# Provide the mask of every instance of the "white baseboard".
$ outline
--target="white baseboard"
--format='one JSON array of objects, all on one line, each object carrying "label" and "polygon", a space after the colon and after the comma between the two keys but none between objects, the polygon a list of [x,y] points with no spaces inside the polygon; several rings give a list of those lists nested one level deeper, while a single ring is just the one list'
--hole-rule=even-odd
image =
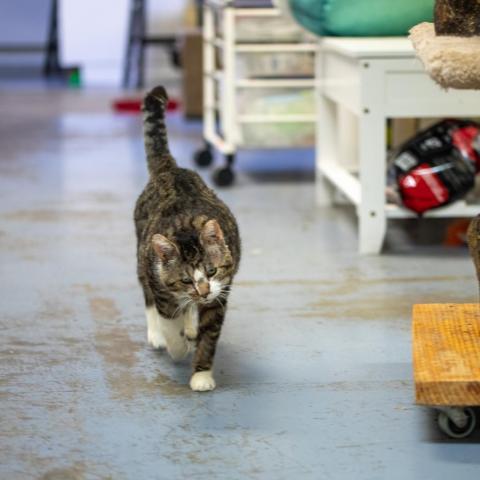
[{"label": "white baseboard", "polygon": [[[87,87],[111,87],[120,88],[122,85],[122,78],[123,72],[122,65],[88,65],[81,65],[81,85]],[[182,75],[180,70],[169,68],[150,68],[147,66],[145,74],[145,88],[162,83],[176,83],[180,84]]]}]

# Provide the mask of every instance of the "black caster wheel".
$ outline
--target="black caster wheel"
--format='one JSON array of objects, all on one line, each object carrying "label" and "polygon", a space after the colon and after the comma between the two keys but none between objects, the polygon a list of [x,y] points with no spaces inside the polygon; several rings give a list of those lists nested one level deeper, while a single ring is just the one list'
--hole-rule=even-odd
[{"label": "black caster wheel", "polygon": [[220,187],[224,187],[232,185],[235,179],[235,175],[232,169],[228,167],[224,167],[214,171],[213,180],[216,185]]},{"label": "black caster wheel", "polygon": [[194,156],[194,160],[195,164],[199,167],[207,167],[211,165],[213,161],[213,157],[212,153],[210,149],[209,150],[208,148],[197,151]]},{"label": "black caster wheel", "polygon": [[452,414],[448,415],[443,411],[440,412],[438,418],[438,423],[440,430],[450,437],[456,439],[460,439],[468,437],[474,431],[476,424],[476,419],[475,412],[470,408],[463,408],[462,413],[463,420],[461,426],[457,425],[452,419]]},{"label": "black caster wheel", "polygon": [[181,68],[182,66],[182,61],[181,54],[177,45],[171,45],[169,48],[170,61],[173,66],[177,68]]}]

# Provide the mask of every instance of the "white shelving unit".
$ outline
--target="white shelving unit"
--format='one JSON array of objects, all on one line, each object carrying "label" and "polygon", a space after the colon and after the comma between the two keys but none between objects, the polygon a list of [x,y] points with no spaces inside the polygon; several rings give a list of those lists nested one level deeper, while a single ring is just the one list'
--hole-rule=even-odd
[{"label": "white shelving unit", "polygon": [[[215,171],[214,179],[217,185],[226,186],[234,181],[233,163],[237,149],[251,146],[243,134],[245,127],[258,124],[305,123],[312,125],[312,147],[314,142],[316,115],[313,101],[311,112],[278,113],[255,111],[250,113],[248,106],[242,111],[238,108],[243,93],[250,91],[285,89],[311,89],[313,100],[315,87],[314,72],[314,59],[317,49],[314,37],[307,38],[306,34],[294,25],[289,25],[289,19],[282,20],[281,13],[277,8],[236,8],[233,1],[205,0],[203,8],[203,21],[204,107],[203,111],[205,148],[196,153],[195,159],[198,166],[207,166],[213,161],[212,148],[216,149],[224,155],[226,162],[225,166]],[[308,54],[312,56],[312,69],[310,77],[283,76],[272,76],[268,78],[260,78],[242,77],[237,70],[237,61],[240,55],[270,54]],[[289,28],[298,29],[298,38],[287,40],[250,40],[243,35],[239,35],[239,23],[243,20],[262,22],[269,29],[269,22],[285,21]]]},{"label": "white shelving unit", "polygon": [[[366,254],[376,254],[381,251],[389,218],[397,219],[415,217],[414,213],[405,208],[385,203],[386,141],[385,131],[387,119],[404,118],[478,117],[480,110],[480,95],[475,91],[443,90],[428,77],[407,38],[327,38],[320,40],[317,58],[318,100],[318,112],[316,161],[317,173],[317,204],[325,206],[334,203],[336,190],[341,192],[356,206],[359,228],[359,252]],[[426,212],[423,217],[470,217],[478,214],[480,207],[462,200],[447,206]],[[352,158],[357,160],[353,169],[350,163]]]}]

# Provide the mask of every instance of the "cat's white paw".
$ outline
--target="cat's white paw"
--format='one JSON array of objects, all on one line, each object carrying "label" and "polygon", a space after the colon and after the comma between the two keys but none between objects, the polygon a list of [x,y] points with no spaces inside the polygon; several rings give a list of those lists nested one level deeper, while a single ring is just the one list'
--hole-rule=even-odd
[{"label": "cat's white paw", "polygon": [[185,337],[190,341],[194,341],[197,337],[198,333],[197,328],[193,326],[186,326],[184,330]]},{"label": "cat's white paw", "polygon": [[194,373],[191,378],[190,382],[190,386],[193,391],[210,391],[215,389],[216,385],[215,381],[212,375],[212,370],[204,371]]},{"label": "cat's white paw", "polygon": [[147,333],[147,340],[148,342],[153,348],[158,349],[165,349],[166,347],[166,342],[164,337],[161,331],[153,330],[149,329]]}]

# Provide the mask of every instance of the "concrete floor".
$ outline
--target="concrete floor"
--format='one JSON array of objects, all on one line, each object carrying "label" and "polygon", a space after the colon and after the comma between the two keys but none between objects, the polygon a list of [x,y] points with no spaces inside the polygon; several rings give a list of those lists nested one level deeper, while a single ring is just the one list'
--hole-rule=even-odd
[{"label": "concrete floor", "polygon": [[[446,440],[436,429],[431,412],[413,405],[410,341],[410,306],[417,302],[467,302],[475,300],[477,291],[466,249],[445,249],[434,232],[444,227],[432,223],[402,222],[391,225],[386,253],[377,257],[359,257],[356,252],[356,229],[351,208],[315,209],[311,152],[245,153],[240,158],[242,171],[237,186],[221,193],[238,217],[244,241],[244,256],[217,356],[217,390],[210,394],[192,393],[188,388],[189,364],[177,366],[147,347],[141,292],[136,282],[132,217],[133,203],[147,179],[138,116],[115,116],[108,110],[108,94],[4,88],[0,93],[0,414],[0,479],[157,479],[176,478],[241,479],[353,479],[357,480],[472,479],[480,474],[480,433],[463,443]],[[170,118],[171,145],[183,165],[190,165],[191,152],[200,144],[200,127]]]}]

